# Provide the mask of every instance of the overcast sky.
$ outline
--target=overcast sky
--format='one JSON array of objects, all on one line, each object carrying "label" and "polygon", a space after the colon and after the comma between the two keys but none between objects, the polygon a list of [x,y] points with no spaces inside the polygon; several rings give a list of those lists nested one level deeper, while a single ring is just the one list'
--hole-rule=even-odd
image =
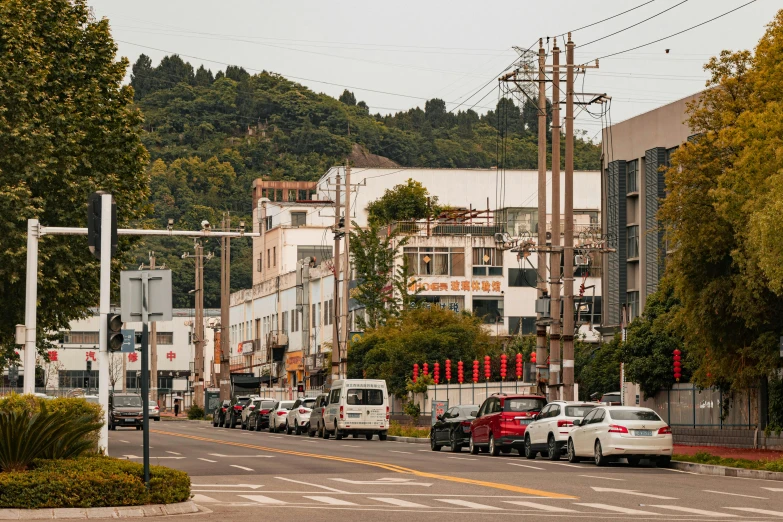
[{"label": "overcast sky", "polygon": [[[749,0],[618,0],[595,2],[568,0],[542,2],[524,1],[349,1],[331,2],[300,0],[295,2],[176,0],[135,0],[131,2],[88,0],[97,17],[108,17],[121,54],[134,63],[141,52],[150,56],[155,66],[164,55],[177,53],[196,67],[203,64],[214,72],[228,64],[240,65],[250,72],[273,71],[336,98],[347,87],[374,112],[386,113],[422,106],[427,98],[439,97],[460,110],[473,106],[478,113],[494,107],[498,97],[496,76],[518,56],[512,46],[529,47],[540,37],[559,35],[635,7],[642,7],[612,19],[573,33],[578,63],[650,42],[696,25],[744,4]],[[781,5],[780,0],[757,0],[751,4],[710,23],[650,46],[601,60],[599,70],[590,70],[576,91],[605,92],[613,97],[611,116],[615,123],[699,91],[707,78],[702,68],[707,59],[725,49],[752,49]],[[599,132],[601,122],[582,112],[577,119],[577,126],[588,131],[588,138]],[[580,48],[583,44],[621,30],[667,9],[663,14],[623,32]]]}]

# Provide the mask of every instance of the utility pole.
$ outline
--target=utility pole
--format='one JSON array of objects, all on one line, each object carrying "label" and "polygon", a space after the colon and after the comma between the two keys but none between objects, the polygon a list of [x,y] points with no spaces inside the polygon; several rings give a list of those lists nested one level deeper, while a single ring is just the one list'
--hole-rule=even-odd
[{"label": "utility pole", "polygon": [[557,44],[556,36],[553,51],[553,67],[552,80],[553,84],[552,99],[553,122],[551,131],[552,139],[552,172],[551,195],[552,205],[551,216],[552,224],[551,229],[552,241],[550,257],[551,316],[552,320],[550,331],[550,358],[549,401],[558,400],[558,386],[560,382],[560,261],[560,162],[560,83],[559,75],[560,51]]},{"label": "utility pole", "polygon": [[565,212],[564,235],[564,275],[563,279],[564,287],[563,355],[563,399],[569,401],[574,400],[574,297],[573,293],[574,273],[573,203],[574,141],[574,130],[573,126],[574,118],[573,108],[574,102],[574,45],[569,31],[566,47],[566,65],[567,69],[566,84],[566,109],[565,124],[566,128],[565,161]]},{"label": "utility pole", "polygon": [[336,177],[335,192],[335,210],[334,239],[335,243],[333,261],[334,284],[333,309],[334,310],[332,336],[332,377],[333,381],[340,378],[340,352],[339,331],[340,311],[337,305],[339,293],[340,265],[340,235],[339,231],[340,221],[340,211],[341,207],[340,192],[341,177],[338,170]]},{"label": "utility pole", "polygon": [[[150,399],[157,402],[158,398],[158,368],[157,345],[157,322],[153,321],[150,326],[150,339],[151,375]],[[146,268],[152,270],[156,270],[156,257],[154,252],[149,252],[149,257],[150,263]],[[124,380],[126,359],[123,353],[123,378]],[[140,270],[146,267],[142,264],[139,268]]]},{"label": "utility pole", "polygon": [[194,401],[197,406],[204,408],[205,397],[204,390],[205,383],[204,360],[204,348],[206,341],[205,337],[204,314],[204,301],[203,268],[204,260],[208,260],[213,257],[211,253],[205,256],[203,252],[203,247],[200,242],[196,239],[194,249],[195,253],[191,255],[187,253],[183,254],[182,259],[192,257],[195,261],[195,282],[194,297],[195,301],[194,334],[194,343],[195,347],[193,385],[195,398]]},{"label": "utility pole", "polygon": [[347,356],[349,331],[348,324],[348,316],[349,286],[351,269],[350,260],[350,195],[351,187],[350,183],[351,169],[346,157],[345,178],[345,186],[344,235],[344,252],[343,283],[341,321],[341,329],[343,333],[340,345],[340,376],[347,379]]},{"label": "utility pole", "polygon": [[[538,273],[537,280],[538,298],[540,299],[547,294],[546,281],[546,255],[543,249],[546,243],[546,174],[547,170],[546,137],[546,103],[545,80],[545,51],[543,45],[543,39],[539,39],[539,55],[538,82],[539,86],[538,101],[538,223],[537,231],[539,250],[537,260],[537,267]],[[542,320],[542,313],[537,313],[537,322],[536,353],[537,380],[540,388],[543,378],[540,371],[546,367],[546,327]]]},{"label": "utility pole", "polygon": [[[221,318],[219,334],[220,334],[220,367],[219,376],[220,398],[222,400],[230,399],[231,394],[229,356],[230,358],[230,320],[229,316],[230,284],[230,237],[223,237],[221,240]],[[224,231],[229,231],[230,227],[230,215],[224,214],[222,226]],[[262,250],[262,264],[264,253]],[[264,228],[266,223],[261,223]]]}]

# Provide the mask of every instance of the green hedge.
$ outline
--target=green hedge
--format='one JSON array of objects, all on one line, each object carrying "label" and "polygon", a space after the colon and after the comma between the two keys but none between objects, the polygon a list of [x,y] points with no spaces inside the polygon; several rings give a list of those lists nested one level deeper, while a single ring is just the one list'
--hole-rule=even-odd
[{"label": "green hedge", "polygon": [[[25,413],[32,415],[40,411],[40,404],[45,402],[48,411],[55,413],[64,413],[73,418],[80,418],[84,416],[90,416],[93,423],[103,423],[103,409],[99,404],[91,403],[82,398],[68,398],[64,397],[52,399],[45,399],[29,394],[25,395],[13,393],[0,399],[0,413]],[[96,432],[87,436],[95,443],[94,449],[97,451],[99,433]]]},{"label": "green hedge", "polygon": [[139,463],[99,456],[70,460],[37,460],[30,471],[0,473],[0,508],[18,508],[22,509],[127,506],[150,504],[183,502],[190,498],[190,477],[184,472],[160,466],[151,466],[150,481],[150,492],[146,489],[143,480],[143,466]]}]

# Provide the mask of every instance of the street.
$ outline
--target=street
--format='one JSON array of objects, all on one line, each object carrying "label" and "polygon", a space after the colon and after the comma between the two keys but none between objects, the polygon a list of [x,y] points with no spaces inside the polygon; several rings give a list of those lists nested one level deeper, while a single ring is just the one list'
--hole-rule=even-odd
[{"label": "street", "polygon": [[[590,462],[571,464],[566,461],[526,460],[515,453],[499,457],[430,450],[428,445],[354,438],[339,440],[211,427],[208,423],[182,422],[159,422],[151,425],[151,463],[182,469],[191,475],[194,500],[206,512],[195,516],[208,520],[230,520],[261,515],[265,517],[305,517],[321,520],[362,520],[368,517],[379,520],[429,520],[441,514],[555,517],[585,520],[632,519],[669,520],[772,520],[783,518],[783,482],[705,476],[647,466],[633,468],[622,462],[599,468]],[[142,461],[141,431],[118,430],[110,433],[110,456]]]}]

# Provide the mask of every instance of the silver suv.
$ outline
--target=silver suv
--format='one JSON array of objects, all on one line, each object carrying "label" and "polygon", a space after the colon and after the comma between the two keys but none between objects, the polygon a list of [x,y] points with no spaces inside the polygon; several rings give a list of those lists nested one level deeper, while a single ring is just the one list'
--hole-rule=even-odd
[{"label": "silver suv", "polygon": [[309,420],[308,431],[308,435],[313,438],[317,433],[319,436],[323,436],[323,413],[328,401],[328,394],[321,394],[316,397],[315,402],[312,407]]}]

